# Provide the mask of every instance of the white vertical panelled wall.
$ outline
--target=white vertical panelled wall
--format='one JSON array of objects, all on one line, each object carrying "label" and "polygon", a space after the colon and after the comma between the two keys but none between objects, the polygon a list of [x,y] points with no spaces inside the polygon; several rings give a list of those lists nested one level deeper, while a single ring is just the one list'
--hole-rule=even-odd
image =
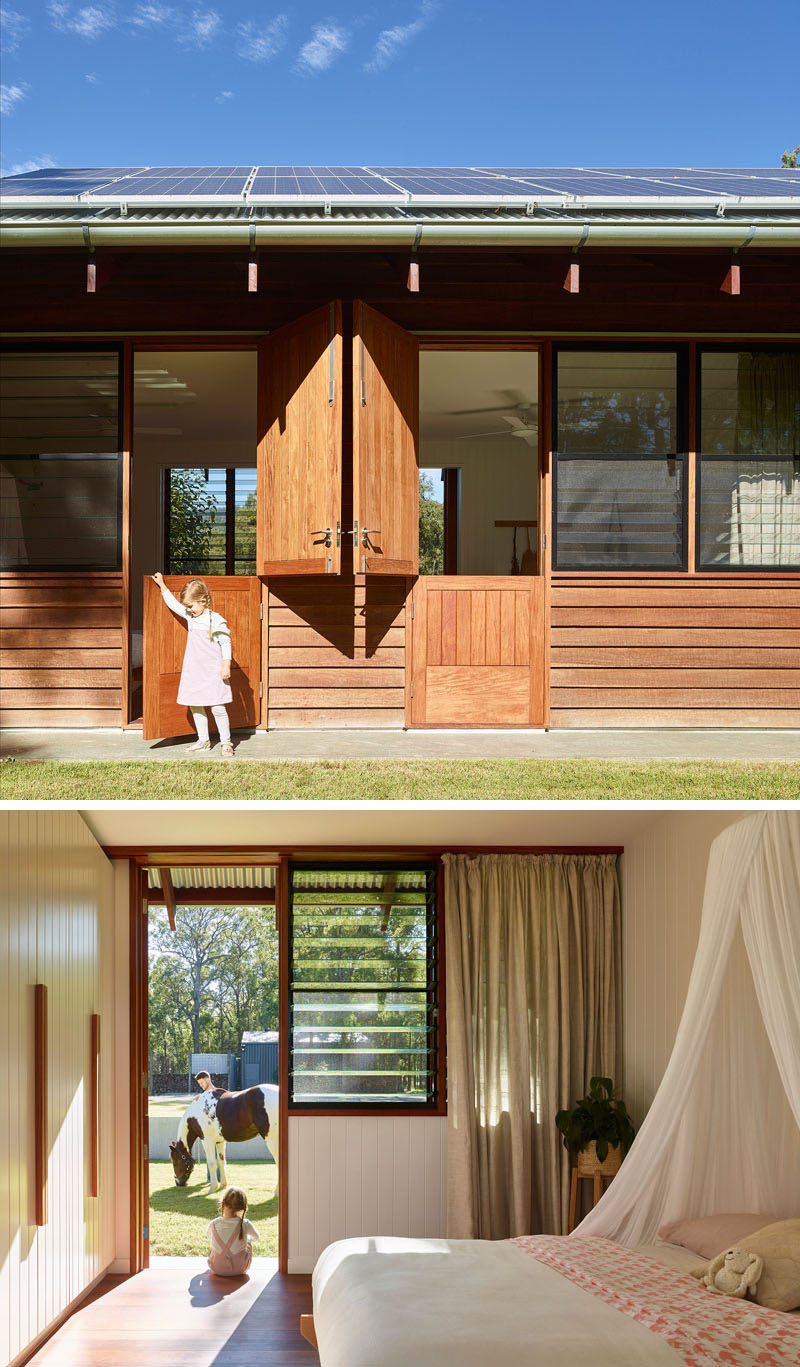
[{"label": "white vertical panelled wall", "polygon": [[627,839],[620,863],[622,894],[622,960],[624,1095],[635,1125],[640,1126],[662,1078],[671,1053],[682,1012],[698,938],[707,864],[711,842],[722,830],[746,813],[728,809],[724,811],[661,812],[640,835]]},{"label": "white vertical panelled wall", "polygon": [[[103,1273],[113,1258],[114,1224],[113,1111],[113,895],[111,867],[77,812],[8,811],[0,812],[0,861],[3,865],[0,906],[0,1093],[4,1102],[0,1116],[0,1363],[14,1361]],[[48,1219],[43,1227],[34,1225],[34,1091],[34,986],[39,981],[48,988]],[[90,1016],[100,1014],[100,1197],[88,1197]]]},{"label": "white vertical panelled wall", "polygon": [[310,1272],[322,1250],[334,1240],[360,1235],[391,1235],[411,1237],[443,1237],[445,1232],[446,1170],[446,1119],[441,1117],[352,1115],[327,1117],[289,1116],[288,1208],[289,1232],[289,1273]]}]

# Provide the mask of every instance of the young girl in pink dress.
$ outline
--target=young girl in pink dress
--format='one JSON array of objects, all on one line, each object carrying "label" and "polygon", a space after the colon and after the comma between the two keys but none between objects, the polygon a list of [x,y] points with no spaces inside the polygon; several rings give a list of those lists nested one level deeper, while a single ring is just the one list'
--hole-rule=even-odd
[{"label": "young girl in pink dress", "polygon": [[252,1258],[252,1242],[259,1239],[258,1233],[250,1221],[245,1219],[247,1204],[247,1195],[241,1188],[229,1187],[220,1200],[220,1216],[207,1225],[207,1233],[212,1247],[207,1261],[211,1271],[220,1276],[240,1276],[248,1271]]},{"label": "young girl in pink dress", "polygon": [[223,759],[232,759],[234,754],[226,705],[232,701],[230,682],[232,650],[229,628],[224,618],[212,610],[210,590],[204,581],[195,579],[183,586],[178,599],[168,589],[161,574],[157,573],[152,576],[159,587],[166,605],[178,616],[187,622],[187,640],[177,698],[178,703],[190,708],[199,740],[187,748],[191,751],[210,751],[211,746],[206,708],[210,707],[218,728]]}]

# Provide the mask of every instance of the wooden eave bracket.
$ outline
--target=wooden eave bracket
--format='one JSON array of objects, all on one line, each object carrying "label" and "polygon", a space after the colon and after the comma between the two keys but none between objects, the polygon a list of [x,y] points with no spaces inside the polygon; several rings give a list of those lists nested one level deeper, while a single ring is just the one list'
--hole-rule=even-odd
[{"label": "wooden eave bracket", "polygon": [[163,903],[167,909],[169,923],[170,929],[174,932],[176,929],[176,903],[175,894],[170,871],[166,868],[160,866],[159,871],[162,885]]},{"label": "wooden eave bracket", "polygon": [[741,247],[735,248],[731,256],[731,262],[720,286],[720,291],[737,296],[741,294],[741,273],[740,252],[749,245],[755,234],[755,225],[751,225],[747,237]]},{"label": "wooden eave bracket", "polygon": [[97,289],[97,267],[95,250],[91,240],[89,225],[83,224],[83,234],[84,240],[89,256],[87,264],[86,289],[86,293],[95,293]]},{"label": "wooden eave bracket", "polygon": [[250,249],[250,253],[248,265],[248,293],[256,293],[258,289],[258,268],[255,239],[255,224],[251,223],[249,231]]},{"label": "wooden eave bracket", "polygon": [[572,255],[563,284],[564,290],[572,294],[578,294],[580,287],[580,273],[579,254],[586,241],[589,231],[589,224],[584,224],[579,242],[572,249]]},{"label": "wooden eave bracket", "polygon": [[416,226],[414,239],[411,250],[412,254],[409,264],[407,279],[407,289],[411,292],[419,293],[420,287],[420,271],[419,262],[416,256],[422,236],[422,224],[418,223]]}]

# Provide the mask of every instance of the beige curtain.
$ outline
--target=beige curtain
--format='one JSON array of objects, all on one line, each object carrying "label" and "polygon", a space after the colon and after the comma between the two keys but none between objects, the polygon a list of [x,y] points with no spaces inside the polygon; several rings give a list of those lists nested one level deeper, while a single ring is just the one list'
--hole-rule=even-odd
[{"label": "beige curtain", "polygon": [[445,891],[448,1078],[448,1235],[457,1238],[499,1238],[539,1232],[566,1232],[570,1162],[554,1122],[555,1113],[585,1093],[593,1073],[620,1078],[620,898],[615,855],[444,855]]}]

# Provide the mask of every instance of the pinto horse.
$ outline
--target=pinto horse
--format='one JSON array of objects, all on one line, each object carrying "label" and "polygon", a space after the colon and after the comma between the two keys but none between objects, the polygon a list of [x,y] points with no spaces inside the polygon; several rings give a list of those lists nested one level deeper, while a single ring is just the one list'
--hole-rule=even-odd
[{"label": "pinto horse", "polygon": [[242,1142],[260,1135],[266,1141],[269,1134],[268,1148],[277,1164],[278,1160],[278,1087],[261,1084],[238,1092],[228,1092],[217,1088],[206,1091],[195,1097],[185,1111],[179,1125],[177,1139],[169,1145],[176,1186],[184,1187],[194,1168],[193,1147],[198,1139],[202,1140],[212,1191],[227,1185],[225,1142]]}]

